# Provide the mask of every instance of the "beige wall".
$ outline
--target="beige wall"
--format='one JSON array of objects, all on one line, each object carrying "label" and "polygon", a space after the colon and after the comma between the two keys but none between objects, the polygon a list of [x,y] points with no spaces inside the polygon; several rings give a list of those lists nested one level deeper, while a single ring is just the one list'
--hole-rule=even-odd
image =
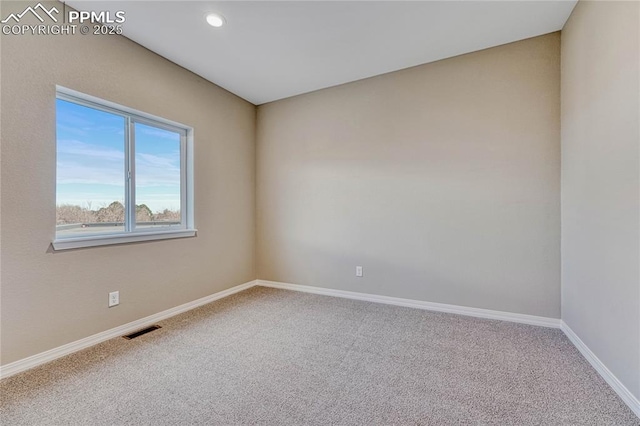
[{"label": "beige wall", "polygon": [[[257,239],[258,277],[263,279],[560,318],[560,36],[556,33],[259,106],[258,111],[257,154]],[[355,265],[364,266],[364,278],[355,278]]]},{"label": "beige wall", "polygon": [[640,69],[640,24],[640,2],[600,2],[580,1],[562,32],[562,318],[598,357],[636,397],[640,398],[640,330],[639,217]]},{"label": "beige wall", "polygon": [[[2,160],[1,261],[1,363],[5,364],[254,279],[255,107],[233,95],[120,36],[3,36],[1,40],[1,156]],[[52,253],[50,248],[55,226],[55,84],[60,85],[192,126],[195,130],[195,218],[199,236],[193,238],[104,247]],[[107,293],[114,290],[120,290],[121,304],[115,308],[107,309]],[[2,14],[22,10],[25,3],[13,4],[2,1]]]}]

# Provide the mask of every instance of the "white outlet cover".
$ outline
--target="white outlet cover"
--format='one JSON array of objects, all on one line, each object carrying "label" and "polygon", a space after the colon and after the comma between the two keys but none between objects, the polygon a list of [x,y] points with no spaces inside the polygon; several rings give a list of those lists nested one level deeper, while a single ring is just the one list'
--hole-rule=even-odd
[{"label": "white outlet cover", "polygon": [[363,267],[361,266],[356,266],[356,276],[358,277],[362,277],[363,275]]},{"label": "white outlet cover", "polygon": [[109,295],[109,307],[111,307],[119,305],[119,291],[114,291],[116,292],[110,292]]}]

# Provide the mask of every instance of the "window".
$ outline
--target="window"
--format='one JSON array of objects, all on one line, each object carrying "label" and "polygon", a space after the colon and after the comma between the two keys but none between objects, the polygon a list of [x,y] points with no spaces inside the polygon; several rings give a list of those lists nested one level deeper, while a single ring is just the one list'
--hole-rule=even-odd
[{"label": "window", "polygon": [[56,236],[53,245],[55,250],[149,240],[194,236],[196,231],[193,226],[192,133],[191,128],[64,88],[58,86],[56,100],[56,140],[57,162],[56,191]]}]

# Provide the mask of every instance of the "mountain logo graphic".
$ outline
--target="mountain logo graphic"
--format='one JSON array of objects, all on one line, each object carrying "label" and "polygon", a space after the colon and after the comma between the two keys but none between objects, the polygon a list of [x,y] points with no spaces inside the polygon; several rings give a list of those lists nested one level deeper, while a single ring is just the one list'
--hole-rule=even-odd
[{"label": "mountain logo graphic", "polygon": [[53,14],[54,11],[57,15],[59,13],[58,9],[53,6],[49,11],[39,2],[35,7],[28,6],[24,11],[18,14],[11,13],[8,17],[1,21],[0,23],[4,24],[8,22],[12,19],[17,23],[29,12],[35,16],[41,23],[45,21],[42,16],[38,12],[39,9],[40,13],[45,15],[52,19],[55,22],[57,22],[57,18]]}]

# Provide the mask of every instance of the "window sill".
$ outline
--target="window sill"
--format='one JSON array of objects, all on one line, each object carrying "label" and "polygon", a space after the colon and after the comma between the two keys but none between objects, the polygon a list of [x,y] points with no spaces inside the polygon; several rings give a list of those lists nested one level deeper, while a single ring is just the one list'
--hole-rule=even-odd
[{"label": "window sill", "polygon": [[110,245],[131,243],[149,241],[170,239],[192,237],[196,236],[197,229],[178,230],[124,234],[120,234],[79,237],[65,238],[54,240],[52,244],[54,250],[56,251],[83,248]]}]

